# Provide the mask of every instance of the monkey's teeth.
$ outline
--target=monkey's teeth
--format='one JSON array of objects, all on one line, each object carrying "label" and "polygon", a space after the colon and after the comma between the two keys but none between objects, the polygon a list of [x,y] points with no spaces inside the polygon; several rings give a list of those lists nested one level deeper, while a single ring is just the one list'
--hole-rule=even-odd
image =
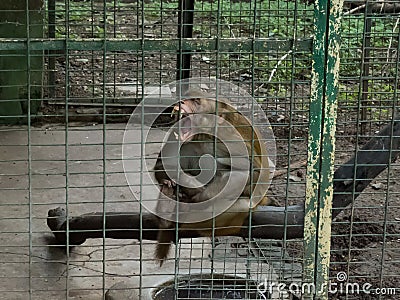
[{"label": "monkey's teeth", "polygon": [[173,116],[177,114],[177,110],[174,108],[172,111],[170,117],[172,117],[170,118],[175,117]]},{"label": "monkey's teeth", "polygon": [[171,117],[172,117],[177,114],[179,115],[179,119],[181,119],[185,116],[183,115],[187,112],[183,109],[179,110],[179,106],[175,106],[172,111],[171,113]]}]

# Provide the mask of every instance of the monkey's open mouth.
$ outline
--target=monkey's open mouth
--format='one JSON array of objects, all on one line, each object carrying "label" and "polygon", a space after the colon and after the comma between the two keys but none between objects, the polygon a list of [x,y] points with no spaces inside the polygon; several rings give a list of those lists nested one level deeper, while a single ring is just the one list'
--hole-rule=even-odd
[{"label": "monkey's open mouth", "polygon": [[191,137],[189,137],[191,133],[192,129],[192,123],[190,113],[191,115],[191,111],[190,107],[183,102],[182,101],[180,105],[175,105],[171,114],[171,118],[174,115],[176,120],[180,119],[181,120],[179,128],[180,130],[179,138],[183,141],[187,141],[191,140]]},{"label": "monkey's open mouth", "polygon": [[172,116],[176,116],[176,118],[178,118],[182,119],[182,118],[187,116],[193,112],[189,105],[184,102],[186,101],[181,101],[180,105],[175,105],[171,114],[171,118]]}]

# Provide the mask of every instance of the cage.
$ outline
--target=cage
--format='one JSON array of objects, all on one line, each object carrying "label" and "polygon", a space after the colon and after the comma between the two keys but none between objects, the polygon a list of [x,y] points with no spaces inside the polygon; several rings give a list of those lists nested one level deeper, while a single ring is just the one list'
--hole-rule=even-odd
[{"label": "cage", "polygon": [[[400,7],[397,1],[303,0],[196,0],[131,1],[127,0],[59,0],[11,1],[3,0],[0,4],[0,163],[0,299],[217,299],[395,299],[399,292],[399,195],[397,182],[400,126],[398,118]],[[150,180],[152,169],[171,129],[185,127],[182,121],[177,126],[171,114],[177,104],[179,115],[189,79],[196,79],[196,88],[216,97],[216,114],[222,98],[228,97],[235,109],[260,131],[269,159],[270,184],[267,195],[276,206],[261,206],[246,212],[245,223],[238,225],[234,234],[220,235],[216,217],[205,235],[198,226],[185,231],[182,223],[165,228],[174,238],[168,257],[161,267],[154,257],[160,222],[148,205],[157,205],[160,196],[157,182]],[[256,140],[253,132],[246,145],[250,150],[247,158],[253,163]],[[174,189],[174,198],[186,197],[185,191],[179,183]],[[211,152],[217,164],[233,169],[233,163],[226,163]],[[229,83],[229,91],[222,85],[214,84],[215,80]],[[253,183],[253,172],[245,172]]]}]

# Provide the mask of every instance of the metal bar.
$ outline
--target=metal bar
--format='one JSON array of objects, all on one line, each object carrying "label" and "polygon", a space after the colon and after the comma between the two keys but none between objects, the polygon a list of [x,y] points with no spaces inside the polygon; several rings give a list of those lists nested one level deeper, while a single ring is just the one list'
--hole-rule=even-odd
[{"label": "metal bar", "polygon": [[[92,39],[88,40],[68,40],[68,50],[97,51],[101,51],[106,44],[108,51],[125,51],[130,52],[143,50],[144,51],[176,51],[179,45],[179,39],[172,39],[168,40],[162,39],[135,39],[122,41],[110,39],[106,40]],[[220,38],[218,41],[218,47],[220,51],[227,52],[252,51],[253,47],[256,52],[266,52],[274,50],[284,51],[288,51],[294,48],[297,51],[312,51],[313,39],[301,39],[295,41],[288,39],[283,40],[258,38],[254,39],[248,39]],[[182,51],[217,51],[217,38],[197,38],[195,39],[187,39],[182,41]],[[30,40],[32,50],[66,50],[66,40],[62,39],[49,40],[45,39],[33,39]],[[0,39],[0,50],[26,50],[26,40],[14,39]]]},{"label": "metal bar", "polygon": [[322,293],[317,295],[316,299],[328,299],[328,291],[330,254],[331,228],[331,214],[333,194],[334,163],[335,157],[335,140],[337,109],[337,94],[339,82],[340,50],[340,23],[343,5],[343,0],[331,0],[328,15],[328,31],[326,37],[326,41],[327,45],[325,79],[323,122],[323,129],[321,153],[321,170],[319,204],[318,233],[318,250],[316,258],[316,287],[326,287],[319,289]]},{"label": "metal bar", "polygon": [[[54,50],[50,50],[48,51],[49,57],[48,55],[49,73],[49,98],[52,98],[51,99],[55,97],[55,61],[56,61],[54,56],[56,52]],[[55,18],[56,11],[55,0],[48,0],[48,37],[51,39],[55,39],[56,25],[56,16]]]},{"label": "metal bar", "polygon": [[28,190],[29,212],[29,220],[28,224],[29,236],[29,268],[28,272],[29,278],[28,284],[29,294],[29,299],[32,299],[32,296],[34,288],[33,279],[32,281],[33,273],[33,259],[32,259],[34,251],[33,246],[33,212],[32,189],[32,151],[31,120],[31,76],[30,41],[30,14],[29,1],[27,0],[25,2],[25,18],[27,46],[26,55],[26,65],[27,95],[27,112],[28,146]]},{"label": "metal bar", "polygon": [[[143,198],[143,165],[141,162],[140,167],[140,177],[139,181],[140,187],[140,204],[139,211],[139,236],[141,242],[143,239],[143,230],[146,223],[143,214],[143,208],[142,204]],[[145,42],[144,31],[144,27],[142,26],[140,27],[141,45],[141,81],[141,85],[142,91],[144,91],[145,85],[145,74],[144,70],[145,62],[145,53],[144,46]],[[139,256],[140,263],[139,266],[139,288],[139,298],[142,298],[142,294],[143,292],[142,288],[143,284],[143,275],[144,267],[143,265],[144,247],[143,243],[140,243]],[[145,20],[144,11],[144,1],[138,1],[138,6],[141,5],[140,10],[140,14],[141,22],[143,25]],[[141,157],[144,157],[144,146],[145,148],[144,139],[144,135],[141,131],[140,138],[140,143],[141,147],[140,150]],[[144,109],[141,109],[141,117],[142,123],[144,123],[145,115]],[[145,101],[144,100],[144,95],[142,94],[141,102]],[[105,225],[106,229],[108,227]]]},{"label": "metal bar", "polygon": [[361,133],[363,136],[366,132],[367,118],[367,109],[370,104],[368,100],[369,88],[369,81],[370,59],[371,37],[371,33],[372,21],[370,11],[371,9],[369,5],[369,1],[366,1],[366,7],[364,17],[364,22],[363,43],[362,47],[363,51],[362,60],[361,65],[362,63],[362,74],[361,78],[362,82],[361,89],[362,87],[361,98],[361,122],[360,127]]},{"label": "metal bar", "polygon": [[[65,159],[65,199],[66,213],[69,214],[70,204],[70,184],[69,151],[70,147],[69,142],[69,125],[70,85],[70,49],[69,51],[70,43],[70,28],[69,24],[70,12],[69,8],[70,4],[69,0],[64,0],[65,6],[65,28],[66,32],[65,49],[65,66],[66,64],[65,73],[65,136],[64,140],[65,146],[65,153],[64,151]],[[70,269],[71,265],[70,254],[70,247],[71,241],[68,234],[65,242],[67,259],[66,257],[65,289],[65,297],[68,298],[71,284],[70,282],[71,278]],[[66,232],[69,232],[71,228],[68,223],[66,227]]]},{"label": "metal bar", "polygon": [[[304,282],[313,283],[317,293],[315,299],[328,299],[328,292],[327,285],[329,273],[331,214],[333,191],[333,177],[334,155],[337,104],[336,100],[339,72],[339,54],[340,46],[339,42],[340,16],[344,0],[333,0],[331,1],[321,1],[316,4],[315,17],[315,38],[312,76],[312,93],[310,107],[310,129],[308,149],[309,153],[308,157],[306,191],[304,233],[305,247]],[[309,293],[303,298],[308,299],[314,298],[313,293]]]},{"label": "metal bar", "polygon": [[[311,87],[309,122],[308,151],[306,178],[305,219],[304,217],[304,253],[305,257],[304,261],[303,282],[308,284],[313,284],[315,279],[315,270],[317,242],[318,210],[318,199],[320,176],[320,166],[322,131],[322,118],[324,91],[326,44],[327,20],[327,12],[328,10],[327,1],[319,1],[315,4],[314,21],[314,34],[315,38],[314,42]],[[304,295],[304,299],[313,299],[313,293]]]},{"label": "metal bar", "polygon": [[[107,48],[105,44],[102,50],[102,103],[103,107],[102,118],[102,172],[102,181],[103,185],[102,190],[102,224],[102,255],[103,259],[102,268],[102,291],[104,296],[106,292],[106,276],[105,278],[106,270],[106,208],[107,204],[106,197],[107,192],[106,159],[107,155],[106,122],[107,118],[106,104],[107,96],[106,92],[107,76],[106,78],[107,71],[107,67],[106,63],[107,57]],[[103,35],[102,39],[106,41],[107,29],[107,5],[106,0],[103,0]]]},{"label": "metal bar", "polygon": [[191,61],[191,51],[182,48],[183,43],[183,39],[192,38],[193,34],[194,5],[195,0],[179,0],[178,17],[178,31],[179,45],[177,57],[177,72],[176,79],[178,80],[185,79],[190,77]]}]

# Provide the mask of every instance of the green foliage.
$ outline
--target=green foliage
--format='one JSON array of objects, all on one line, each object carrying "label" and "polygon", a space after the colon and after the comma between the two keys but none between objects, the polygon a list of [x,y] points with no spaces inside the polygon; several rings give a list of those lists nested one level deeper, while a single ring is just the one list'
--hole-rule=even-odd
[{"label": "green foliage", "polygon": [[[213,1],[195,1],[194,37],[203,38],[239,38],[300,39],[313,37],[314,4],[310,4],[306,1],[259,0],[247,1],[233,1],[229,0]],[[140,28],[142,20],[148,22],[140,29],[154,36],[158,36],[158,32],[153,33],[151,27],[158,28],[159,25],[170,28],[166,36],[173,34],[175,30],[178,4],[177,0],[127,2],[117,1],[68,1],[67,6],[64,1],[56,1],[56,37],[85,38],[103,38],[113,33],[111,37],[126,38],[129,33],[123,31],[113,32],[113,26],[124,21],[128,24]],[[222,75],[233,73],[238,77],[245,73],[250,73],[256,81],[271,83],[266,88],[273,94],[284,95],[288,83],[299,80],[306,81],[310,80],[311,53],[286,53],[282,51],[270,51],[266,53],[226,53],[218,52],[218,68]],[[362,74],[362,58],[367,36],[365,30],[366,19],[363,11],[345,15],[342,19],[341,50],[341,64],[340,75],[354,86],[352,90],[340,95],[340,101],[359,101],[358,87],[360,75]],[[398,43],[399,26],[395,26],[398,16],[372,16],[369,52],[372,75],[396,77],[398,72],[395,60]],[[383,94],[391,82],[377,84]],[[121,12],[120,16],[130,14],[125,21],[114,12]],[[146,24],[150,24],[150,29],[146,28]],[[207,63],[215,63],[211,60]]]},{"label": "green foliage", "polygon": [[259,37],[269,37],[284,38],[302,35],[305,36],[310,36],[312,32],[313,6],[302,4],[301,7],[293,1],[279,1],[275,0],[265,1],[229,1],[225,0],[220,2],[219,8],[218,3],[213,1],[205,2],[196,1],[195,7],[195,11],[207,17],[206,24],[195,24],[195,30],[199,31],[204,25],[217,24],[219,19],[220,28],[218,33],[222,37],[229,37],[238,36],[256,31]]},{"label": "green foliage", "polygon": [[56,38],[62,38],[68,36],[71,38],[103,38],[105,33],[105,26],[109,26],[115,24],[115,18],[112,12],[118,9],[122,9],[129,4],[116,1],[115,6],[113,2],[106,1],[106,7],[104,7],[104,3],[94,1],[93,3],[86,1],[68,1],[68,5],[65,2],[55,1],[56,7],[55,11],[56,21]]}]

